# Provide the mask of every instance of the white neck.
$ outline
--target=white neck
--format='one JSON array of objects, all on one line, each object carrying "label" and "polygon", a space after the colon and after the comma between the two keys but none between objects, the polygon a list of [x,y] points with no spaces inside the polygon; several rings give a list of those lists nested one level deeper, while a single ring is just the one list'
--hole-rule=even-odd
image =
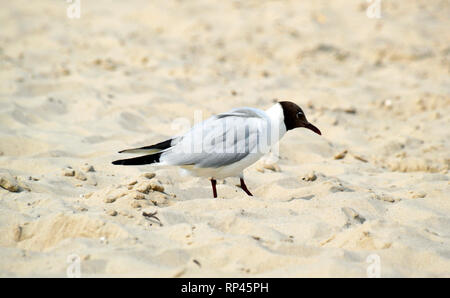
[{"label": "white neck", "polygon": [[280,140],[283,137],[286,132],[286,127],[284,123],[284,115],[282,107],[279,103],[277,103],[265,111],[266,113],[269,117],[271,121],[271,126],[276,134],[278,129],[278,138],[276,139]]}]

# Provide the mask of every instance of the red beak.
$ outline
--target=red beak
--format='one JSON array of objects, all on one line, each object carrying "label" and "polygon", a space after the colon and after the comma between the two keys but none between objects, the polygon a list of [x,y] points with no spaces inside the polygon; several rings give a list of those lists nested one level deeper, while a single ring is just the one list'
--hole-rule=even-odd
[{"label": "red beak", "polygon": [[321,135],[321,132],[317,127],[310,123],[307,123],[304,127],[311,130],[316,133],[320,135]]}]

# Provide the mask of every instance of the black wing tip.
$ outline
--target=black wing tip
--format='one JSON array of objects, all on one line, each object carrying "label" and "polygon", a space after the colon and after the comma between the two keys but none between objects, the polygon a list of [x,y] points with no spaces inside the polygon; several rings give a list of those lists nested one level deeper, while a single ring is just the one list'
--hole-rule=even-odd
[{"label": "black wing tip", "polygon": [[171,142],[172,144],[173,139],[169,139],[167,140],[153,145],[147,146],[131,149],[127,149],[119,151],[118,153],[126,153],[127,151],[136,150],[145,150],[156,149],[163,150],[171,147]]},{"label": "black wing tip", "polygon": [[146,155],[142,156],[133,158],[117,160],[112,162],[113,165],[142,165],[155,163],[159,162],[160,157],[162,153],[158,153],[154,154]]},{"label": "black wing tip", "polygon": [[130,165],[141,165],[138,163],[134,163],[130,162],[127,160],[115,160],[117,161],[113,161],[112,164],[115,165],[129,166]]}]

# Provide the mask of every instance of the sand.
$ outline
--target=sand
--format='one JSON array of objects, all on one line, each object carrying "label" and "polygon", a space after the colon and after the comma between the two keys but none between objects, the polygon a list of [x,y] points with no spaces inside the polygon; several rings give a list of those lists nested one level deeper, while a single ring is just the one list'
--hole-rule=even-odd
[{"label": "sand", "polygon": [[[21,1],[6,2],[0,13],[0,253],[0,276],[66,276],[78,259],[81,276],[212,277],[450,277],[450,183],[448,171],[450,162],[450,4],[445,1],[381,1],[381,19],[366,16],[367,1],[81,1],[80,19],[68,19],[66,1]],[[231,178],[218,182],[219,198],[213,200],[209,180],[180,175],[176,168],[112,166],[111,161],[121,157],[119,150],[158,142],[184,130],[201,113],[202,118],[240,106],[267,109],[277,100],[291,100],[302,106],[309,120],[322,130],[322,137],[302,128],[288,133],[280,143],[279,160],[265,159],[245,170],[247,185],[255,196],[250,198],[236,186],[238,179]]]}]

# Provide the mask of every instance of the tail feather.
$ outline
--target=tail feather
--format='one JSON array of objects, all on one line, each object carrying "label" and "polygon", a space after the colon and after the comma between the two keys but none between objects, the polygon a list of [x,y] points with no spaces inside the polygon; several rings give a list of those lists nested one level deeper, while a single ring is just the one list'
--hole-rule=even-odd
[{"label": "tail feather", "polygon": [[133,158],[118,160],[112,162],[112,164],[117,165],[142,165],[156,163],[160,161],[160,157],[162,153],[155,153],[157,154],[152,154]]},{"label": "tail feather", "polygon": [[138,148],[128,149],[120,151],[118,152],[121,153],[142,153],[151,154],[156,153],[165,149],[167,149],[171,147],[173,139],[171,139],[152,145]]}]

